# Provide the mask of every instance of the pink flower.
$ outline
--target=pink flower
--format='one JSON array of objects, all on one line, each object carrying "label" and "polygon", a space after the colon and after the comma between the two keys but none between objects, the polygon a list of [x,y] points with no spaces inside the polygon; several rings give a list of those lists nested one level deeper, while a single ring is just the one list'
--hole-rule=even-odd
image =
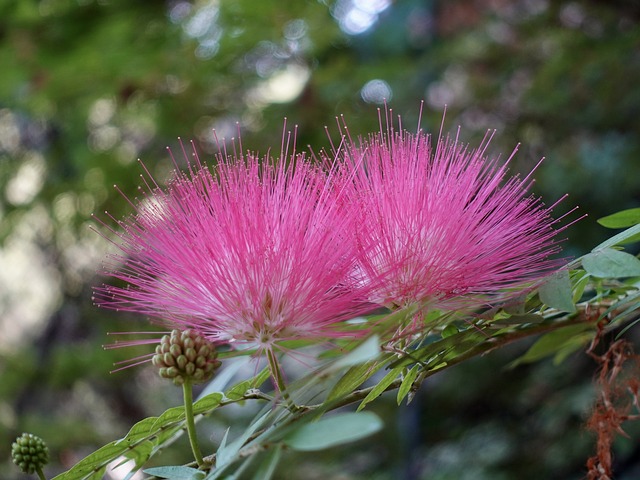
[{"label": "pink flower", "polygon": [[104,286],[95,291],[98,305],[148,315],[172,328],[191,328],[216,343],[247,344],[269,352],[281,340],[326,338],[345,335],[341,322],[362,313],[372,306],[364,301],[361,289],[355,288],[353,274],[355,255],[346,233],[350,221],[331,193],[326,173],[313,166],[301,155],[275,161],[250,154],[237,158],[217,155],[217,168],[211,170],[199,161],[189,162],[188,173],[177,173],[165,190],[155,186],[136,207],[136,214],[120,223],[119,244],[121,252],[115,255],[107,272],[112,277],[124,282],[125,286]]},{"label": "pink flower", "polygon": [[550,257],[559,250],[554,238],[556,232],[550,208],[528,193],[530,178],[507,177],[506,163],[501,165],[498,159],[487,159],[485,153],[492,135],[488,135],[473,151],[455,139],[441,137],[434,146],[430,136],[420,131],[414,134],[389,128],[387,132],[374,134],[356,144],[347,136],[337,154],[341,159],[345,194],[358,212],[354,234],[358,260],[357,274],[361,283],[373,287],[370,301],[395,308],[417,303],[442,308],[481,303],[505,298],[541,278],[560,265]]}]

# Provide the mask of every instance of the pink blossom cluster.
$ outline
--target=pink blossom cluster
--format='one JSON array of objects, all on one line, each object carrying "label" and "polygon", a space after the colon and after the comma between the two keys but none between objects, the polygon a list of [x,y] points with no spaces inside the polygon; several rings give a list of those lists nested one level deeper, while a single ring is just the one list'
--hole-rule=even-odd
[{"label": "pink blossom cluster", "polygon": [[119,251],[109,259],[106,273],[120,282],[96,289],[96,302],[102,306],[145,314],[173,328],[191,328],[215,343],[256,346],[260,351],[271,351],[283,340],[336,338],[348,334],[345,321],[383,306],[394,309],[414,305],[450,308],[496,302],[532,286],[559,265],[551,256],[558,251],[551,209],[529,193],[531,178],[507,177],[506,165],[485,155],[490,136],[474,150],[449,137],[433,140],[428,133],[382,130],[356,142],[346,135],[331,154],[322,155],[323,165],[302,154],[282,155],[278,160],[250,153],[236,155],[218,154],[213,165],[207,166],[194,154],[183,173],[178,168],[165,189],[150,181],[144,198],[134,203],[136,212],[113,229]]}]

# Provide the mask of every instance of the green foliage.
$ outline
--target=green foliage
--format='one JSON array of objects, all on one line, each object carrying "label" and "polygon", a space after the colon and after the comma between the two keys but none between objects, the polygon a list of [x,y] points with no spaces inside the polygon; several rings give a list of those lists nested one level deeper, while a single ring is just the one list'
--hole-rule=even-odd
[{"label": "green foliage", "polygon": [[568,353],[572,353],[579,349],[583,349],[588,342],[592,339],[595,334],[595,330],[593,325],[582,323],[583,324],[569,325],[557,330],[542,335],[529,349],[523,356],[511,363],[512,368],[522,364],[534,362],[538,361],[549,356],[556,355],[556,359],[564,359]]},{"label": "green foliage", "polygon": [[563,312],[574,313],[576,309],[573,299],[573,292],[569,274],[566,270],[562,270],[550,276],[550,277],[539,289],[540,300],[549,307],[555,308]]},{"label": "green foliage", "polygon": [[[9,432],[29,424],[51,432],[50,445],[69,458],[122,435],[126,428],[104,411],[112,405],[126,423],[166,408],[166,400],[132,372],[103,375],[122,354],[97,348],[105,339],[105,330],[131,330],[132,317],[106,314],[91,307],[89,290],[104,247],[87,227],[91,213],[108,210],[117,218],[133,212],[113,187],[115,183],[126,195],[135,196],[141,170],[135,161],[140,156],[160,184],[166,180],[170,163],[164,149],[180,135],[196,139],[209,162],[213,151],[210,128],[215,126],[222,136],[236,135],[235,122],[240,122],[246,147],[262,150],[279,144],[282,116],[299,125],[299,145],[327,146],[324,128],[336,114],[345,114],[354,135],[377,129],[376,107],[363,101],[359,91],[370,79],[382,79],[391,86],[393,112],[402,113],[407,127],[414,127],[420,98],[427,100],[422,127],[437,132],[443,104],[449,104],[445,130],[460,124],[465,142],[493,127],[500,131],[488,154],[509,153],[517,141],[523,143],[512,169],[525,172],[542,156],[548,157],[536,173],[536,189],[549,203],[569,191],[573,203],[595,219],[623,206],[626,210],[600,219],[601,226],[629,229],[605,241],[606,232],[583,220],[567,231],[571,256],[602,241],[583,261],[584,268],[569,272],[573,300],[568,302],[566,276],[560,274],[522,305],[522,311],[511,311],[508,306],[458,319],[441,318],[426,326],[422,335],[391,355],[371,339],[362,357],[316,372],[315,383],[326,377],[329,393],[323,390],[322,407],[364,400],[388,372],[397,369],[398,399],[417,380],[517,340],[562,329],[582,320],[588,308],[619,334],[637,323],[637,258],[612,248],[640,241],[637,209],[640,143],[640,71],[637,56],[639,10],[632,2],[515,2],[508,8],[459,7],[458,2],[395,2],[361,35],[345,35],[332,15],[332,2],[143,2],[6,1],[0,8],[3,20],[0,38],[0,191],[0,244],[25,246],[32,269],[24,271],[29,290],[37,285],[36,273],[52,272],[46,291],[59,293],[35,323],[19,320],[10,327],[24,329],[20,343],[1,354],[0,429],[8,446]],[[121,452],[127,438],[137,445],[127,454],[141,464],[181,435],[181,408],[140,422],[120,442],[111,442],[87,464],[86,478],[102,479],[106,460]],[[309,69],[310,76],[299,96],[281,103],[255,99],[255,91],[292,63]],[[548,338],[535,348],[557,360],[584,344],[591,332],[588,328],[571,338]],[[22,271],[9,268],[2,308],[15,294],[21,311],[35,311],[21,291],[13,292]],[[41,177],[30,196],[12,195],[26,165]],[[243,381],[226,392],[222,402],[247,403],[246,391],[262,386],[262,382]],[[214,3],[218,9],[207,30],[196,36],[186,32]],[[269,445],[263,463],[271,474],[280,458],[291,453]],[[505,460],[494,478],[518,468]],[[272,440],[281,438],[274,435],[252,445],[258,451]],[[164,421],[176,424],[149,436]],[[516,409],[514,400],[505,405],[506,417]],[[291,33],[299,20],[303,24],[297,39]],[[441,417],[457,415],[440,405]],[[292,396],[309,398],[301,386]],[[217,50],[203,48],[210,39]],[[465,424],[470,429],[476,425],[475,417]],[[326,357],[343,355],[339,348]]]},{"label": "green foliage", "polygon": [[146,469],[145,468],[144,473],[160,478],[165,478],[175,480],[203,480],[206,474],[199,470],[193,468],[182,466],[168,466],[166,467],[158,467]]},{"label": "green foliage", "polygon": [[[638,318],[640,291],[631,283],[620,283],[629,272],[616,261],[624,256],[625,266],[637,259],[630,254],[604,247],[588,254],[576,262],[584,265],[585,270],[561,270],[542,284],[538,291],[479,315],[462,317],[439,313],[425,315],[424,331],[403,339],[392,348],[384,337],[376,335],[348,344],[348,354],[336,360],[330,355],[321,368],[290,385],[285,398],[271,397],[257,390],[269,376],[269,370],[265,368],[257,376],[234,385],[224,393],[210,393],[193,404],[194,413],[202,418],[226,405],[250,401],[266,401],[267,405],[241,433],[229,442],[230,429],[226,431],[214,455],[205,460],[213,465],[203,473],[183,465],[145,469],[147,473],[163,478],[238,478],[250,471],[253,458],[263,452],[267,452],[254,474],[268,479],[277,471],[284,447],[301,452],[314,452],[366,438],[382,429],[382,420],[372,412],[360,412],[365,406],[369,406],[387,390],[397,390],[396,400],[399,405],[406,397],[411,401],[425,378],[452,366],[523,338],[541,334],[521,357],[510,363],[511,369],[552,357],[556,366],[574,352],[585,349],[594,337],[597,321],[608,316],[610,328],[618,328]],[[122,439],[109,443],[84,459],[56,480],[97,478],[104,473],[107,465],[122,457],[134,460],[133,471],[143,468],[151,459],[182,434],[184,427],[184,408],[174,406],[157,417],[151,417],[136,423]],[[306,389],[312,385],[323,387],[325,398],[315,405],[293,405],[289,397],[304,398]],[[408,320],[420,310],[409,306],[406,311],[389,314],[390,318]],[[327,415],[331,410],[359,402],[358,411]],[[598,318],[585,314],[586,310],[604,304],[610,305]],[[384,375],[376,377],[382,368],[389,369]],[[384,326],[384,319],[376,318],[376,324]]]},{"label": "green foliage", "polygon": [[284,443],[292,449],[302,451],[316,451],[352,442],[359,440],[379,431],[383,425],[378,416],[371,412],[354,412],[327,416],[315,422],[306,424],[294,430],[284,438]]},{"label": "green foliage", "polygon": [[589,254],[585,255],[582,259],[582,264],[585,270],[590,274],[596,277],[605,278],[615,278],[640,276],[640,260],[634,256],[627,253],[609,248],[599,249]]},{"label": "green foliage", "polygon": [[603,217],[597,220],[598,223],[608,228],[625,228],[640,224],[640,208],[633,208],[618,212],[614,214]]}]

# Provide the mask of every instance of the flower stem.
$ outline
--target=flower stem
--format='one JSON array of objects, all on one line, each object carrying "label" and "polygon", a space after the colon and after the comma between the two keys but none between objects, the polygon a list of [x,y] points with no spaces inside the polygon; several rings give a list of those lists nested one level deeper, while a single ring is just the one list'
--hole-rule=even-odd
[{"label": "flower stem", "polygon": [[275,354],[272,349],[267,349],[266,353],[270,369],[276,386],[278,390],[282,395],[288,406],[290,410],[294,411],[298,409],[298,408],[294,403],[286,390],[286,386],[284,382],[283,376],[277,360]]},{"label": "flower stem", "polygon": [[46,478],[44,475],[43,471],[41,467],[37,467],[36,469],[36,473],[37,473],[40,480],[46,480]]},{"label": "flower stem", "polygon": [[187,431],[191,447],[194,457],[199,467],[204,466],[204,461],[199,446],[195,429],[195,424],[193,410],[193,399],[192,384],[190,379],[186,379],[182,386],[183,386],[183,392],[186,424],[187,426]]}]

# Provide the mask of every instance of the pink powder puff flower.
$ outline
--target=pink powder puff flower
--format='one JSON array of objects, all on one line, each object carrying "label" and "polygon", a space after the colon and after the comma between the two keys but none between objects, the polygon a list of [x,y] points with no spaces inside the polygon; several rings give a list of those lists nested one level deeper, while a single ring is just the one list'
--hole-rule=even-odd
[{"label": "pink powder puff flower", "polygon": [[562,263],[550,257],[560,250],[554,238],[557,232],[550,208],[528,193],[532,182],[531,178],[507,177],[507,165],[516,150],[502,166],[498,159],[488,159],[485,152],[493,134],[488,134],[476,149],[470,149],[458,140],[440,136],[434,147],[431,136],[422,132],[394,131],[392,126],[355,143],[343,124],[344,141],[334,155],[342,158],[342,174],[344,193],[356,207],[358,217],[353,230],[358,259],[357,275],[362,283],[372,287],[371,301],[392,308],[420,305],[447,309],[503,300],[548,274]]},{"label": "pink powder puff flower", "polygon": [[355,255],[346,230],[350,221],[329,186],[330,175],[312,164],[301,154],[275,161],[252,154],[236,157],[225,153],[216,155],[217,165],[213,170],[202,164],[195,153],[186,173],[177,172],[165,190],[152,183],[143,200],[135,204],[136,215],[119,222],[118,245],[120,252],[112,256],[106,274],[122,282],[124,286],[106,285],[96,289],[95,301],[99,306],[145,314],[172,328],[190,328],[217,344],[246,345],[267,353],[271,362],[277,342],[295,339],[323,339],[345,336],[344,321],[363,313],[371,307],[353,275]]}]

